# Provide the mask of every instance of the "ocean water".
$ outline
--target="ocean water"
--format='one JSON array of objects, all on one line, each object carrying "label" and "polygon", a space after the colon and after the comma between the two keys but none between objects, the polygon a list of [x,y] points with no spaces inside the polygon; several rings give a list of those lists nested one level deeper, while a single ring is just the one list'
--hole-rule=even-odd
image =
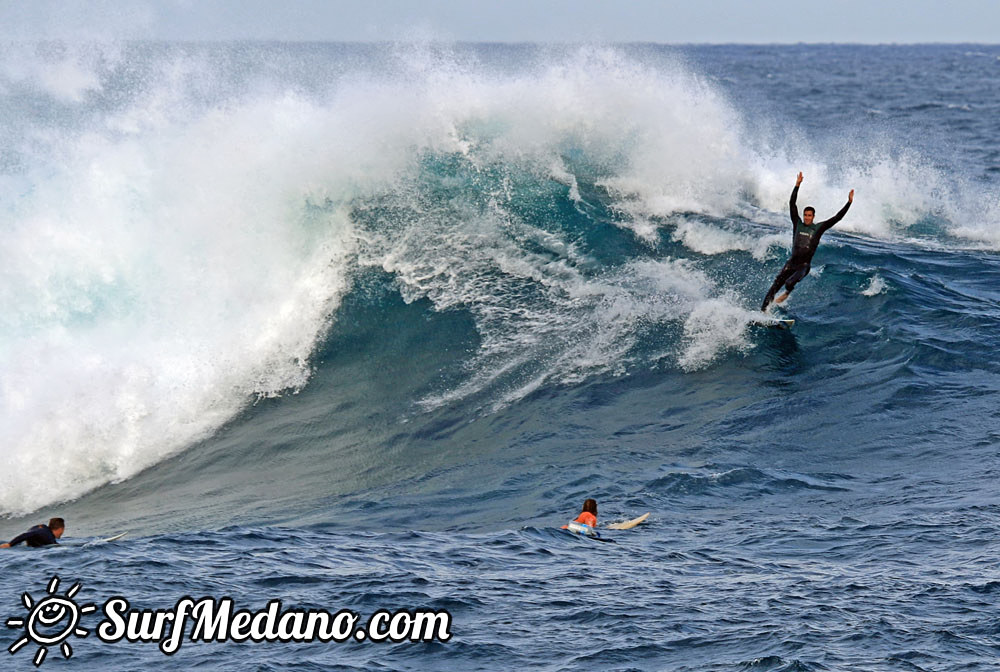
[{"label": "ocean water", "polygon": [[[8,669],[27,669],[43,647],[42,669],[309,670],[989,670],[1000,655],[997,476],[1000,472],[1000,86],[1000,46],[652,46],[3,43],[0,51],[0,538],[59,514],[69,523],[62,547],[0,553],[0,618],[26,621],[45,592],[95,606],[64,639],[33,636],[3,660]],[[392,642],[189,641],[167,656],[154,636],[105,643],[97,635],[108,601],[119,595],[136,610],[170,610],[184,597],[231,598],[238,609],[351,610],[364,620],[380,610],[448,611],[450,638]],[[791,247],[787,198],[801,170],[800,204],[829,217],[857,190],[849,215],[825,236],[807,277],[783,309],[797,324],[789,331],[761,326],[757,307]],[[651,512],[646,524],[595,541],[560,531],[588,496],[598,500],[601,524]],[[2,646],[13,647],[29,629],[8,622]],[[92,541],[127,529],[125,540],[103,544]]]}]

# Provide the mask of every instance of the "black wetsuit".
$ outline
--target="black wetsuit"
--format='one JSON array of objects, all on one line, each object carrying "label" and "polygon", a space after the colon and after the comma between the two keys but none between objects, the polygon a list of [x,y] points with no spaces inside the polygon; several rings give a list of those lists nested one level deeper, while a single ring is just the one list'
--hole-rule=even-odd
[{"label": "black wetsuit", "polygon": [[841,220],[850,207],[852,201],[848,201],[836,215],[828,220],[807,226],[800,218],[796,204],[798,184],[792,190],[790,201],[790,214],[793,225],[793,243],[791,256],[779,273],[764,299],[761,310],[766,310],[780,287],[784,285],[787,291],[791,292],[795,285],[809,273],[811,261],[823,233]]},{"label": "black wetsuit", "polygon": [[31,547],[38,547],[47,545],[58,544],[57,539],[49,527],[43,524],[33,527],[26,532],[12,539],[8,544],[12,547],[24,542]]}]

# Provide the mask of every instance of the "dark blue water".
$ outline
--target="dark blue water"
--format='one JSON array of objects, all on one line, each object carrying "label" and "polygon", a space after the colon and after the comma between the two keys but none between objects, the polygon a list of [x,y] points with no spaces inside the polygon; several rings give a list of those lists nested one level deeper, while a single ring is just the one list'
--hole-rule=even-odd
[{"label": "dark blue water", "polygon": [[[7,538],[56,514],[68,519],[63,547],[0,554],[0,617],[26,618],[22,592],[41,598],[53,574],[99,610],[80,618],[88,637],[70,636],[71,656],[50,645],[44,669],[370,670],[992,670],[1000,648],[996,555],[1000,292],[1000,48],[993,46],[626,47],[243,45],[6,46],[0,76],[0,229],[0,434],[5,450],[0,495]],[[190,642],[168,657],[153,642],[99,641],[102,604],[116,595],[142,610],[172,609],[182,597],[231,597],[238,608],[349,609],[364,619],[379,610],[447,610],[452,637],[428,642]],[[829,217],[855,188],[855,205],[829,234],[783,312],[797,322],[789,331],[762,326],[755,310],[791,246],[786,200],[799,170],[805,174],[798,201]],[[597,499],[601,524],[650,513],[647,523],[628,531],[603,531],[604,544],[560,531],[588,496]],[[12,669],[29,669],[40,642],[32,641],[6,659]],[[119,543],[87,543],[128,529]],[[10,627],[5,649],[26,632]]]}]

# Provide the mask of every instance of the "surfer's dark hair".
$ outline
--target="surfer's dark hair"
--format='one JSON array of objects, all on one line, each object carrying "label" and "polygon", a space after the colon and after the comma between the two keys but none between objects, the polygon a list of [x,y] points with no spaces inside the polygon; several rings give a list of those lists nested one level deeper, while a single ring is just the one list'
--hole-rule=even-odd
[{"label": "surfer's dark hair", "polygon": [[585,500],[582,511],[591,513],[596,516],[597,514],[597,503],[595,499],[589,498]]},{"label": "surfer's dark hair", "polygon": [[803,214],[808,213],[806,212],[811,212],[815,215],[815,208],[811,206],[808,206],[803,209]]},{"label": "surfer's dark hair", "polygon": [[48,526],[50,530],[54,530],[62,528],[65,528],[65,522],[63,518],[59,517],[54,517],[49,520]]}]

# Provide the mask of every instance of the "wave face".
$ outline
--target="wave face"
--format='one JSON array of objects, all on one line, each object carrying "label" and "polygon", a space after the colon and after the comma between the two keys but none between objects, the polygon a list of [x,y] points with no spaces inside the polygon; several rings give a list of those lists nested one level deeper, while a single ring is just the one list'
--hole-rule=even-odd
[{"label": "wave face", "polygon": [[[8,463],[0,482],[0,510],[18,514],[121,481],[211,437],[259,400],[322,386],[336,405],[356,403],[335,379],[309,382],[323,361],[336,358],[364,379],[379,375],[377,359],[345,362],[341,351],[361,333],[384,340],[394,328],[414,341],[399,371],[414,396],[386,405],[366,400],[368,413],[411,416],[418,425],[437,411],[475,419],[538,395],[609,380],[629,382],[655,371],[693,373],[746,358],[770,337],[755,327],[755,307],[788,243],[785,209],[790,182],[799,168],[807,175],[802,197],[826,212],[838,208],[850,187],[859,190],[853,209],[823,249],[834,289],[807,282],[797,296],[809,303],[839,293],[853,304],[837,311],[845,339],[865,325],[867,305],[904,301],[898,320],[871,326],[891,334],[924,305],[898,291],[913,279],[889,277],[898,254],[973,254],[965,263],[990,265],[997,244],[996,151],[986,149],[990,129],[976,112],[995,104],[986,90],[949,88],[949,81],[974,75],[990,61],[978,52],[954,52],[936,91],[915,90],[905,77],[940,56],[934,49],[821,51],[835,70],[817,83],[792,67],[796,50],[767,50],[730,61],[714,50],[507,47],[175,46],[77,46],[5,46],[1,94],[8,121],[3,138],[0,362],[4,375],[0,425]],[[455,320],[458,352],[446,365],[426,344],[438,319]],[[386,304],[399,300],[412,307],[397,327],[384,324]],[[933,270],[931,281],[952,286],[954,267]],[[356,308],[343,325],[345,296]],[[373,454],[381,450],[374,434],[365,440]],[[859,72],[860,86],[842,81]],[[49,473],[43,487],[31,475]]]},{"label": "wave face", "polygon": [[[46,45],[3,44],[0,54],[0,504],[10,537],[48,515],[64,515],[75,538],[131,530],[129,543],[3,555],[0,598],[8,600],[71,570],[94,599],[123,594],[143,608],[168,608],[182,595],[235,594],[241,607],[256,608],[271,599],[363,611],[432,606],[453,611],[456,637],[446,645],[305,646],[316,665],[396,669],[917,669],[992,665],[994,544],[1000,291],[1000,142],[996,47],[544,47],[533,45]],[[787,305],[792,331],[763,327],[756,309],[791,247],[786,200],[799,170],[806,174],[798,202],[830,215],[857,189],[851,212],[823,239],[811,271]],[[286,647],[193,646],[168,660],[153,646],[127,649],[142,667],[293,669]],[[599,499],[602,523],[652,512],[645,525],[597,545],[556,530],[587,496]],[[83,642],[79,664],[109,669],[122,649]]]}]

